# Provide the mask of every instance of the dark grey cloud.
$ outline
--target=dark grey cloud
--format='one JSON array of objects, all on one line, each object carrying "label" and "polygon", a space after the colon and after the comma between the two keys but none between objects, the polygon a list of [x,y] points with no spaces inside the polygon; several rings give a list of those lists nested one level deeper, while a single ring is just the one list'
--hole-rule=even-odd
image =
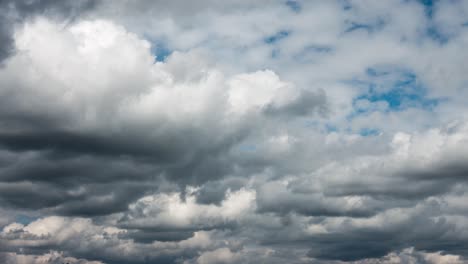
[{"label": "dark grey cloud", "polygon": [[292,115],[296,116],[313,115],[314,113],[318,113],[324,117],[329,112],[327,100],[325,92],[322,90],[318,90],[317,92],[313,92],[306,90],[304,90],[297,99],[293,102],[283,107],[277,107],[273,105],[268,105],[265,110],[266,114],[277,115]]},{"label": "dark grey cloud", "polygon": [[436,248],[443,248],[444,253],[452,253],[464,255],[461,244],[466,243],[465,239],[458,238],[454,232],[455,226],[442,218],[436,220],[429,217],[433,215],[434,211],[438,211],[440,205],[435,205],[425,209],[433,212],[423,211],[418,215],[411,215],[406,221],[395,226],[384,226],[377,228],[356,228],[352,230],[347,230],[341,233],[319,235],[315,238],[311,238],[312,248],[307,255],[322,259],[338,259],[346,261],[358,260],[365,258],[379,258],[393,251],[409,247],[414,247],[419,250],[428,251],[432,251]]},{"label": "dark grey cloud", "polygon": [[135,242],[144,243],[151,243],[155,241],[160,241],[164,242],[173,241],[179,241],[188,239],[193,236],[194,231],[189,230],[185,231],[182,230],[170,231],[165,230],[161,231],[154,231],[146,229],[141,230],[135,230],[130,232],[121,238],[133,239]]},{"label": "dark grey cloud", "polygon": [[138,198],[150,190],[158,190],[158,184],[153,181],[159,176],[157,168],[141,163],[135,162],[128,158],[123,157],[117,159],[92,155],[73,155],[48,151],[37,152],[18,152],[2,155],[1,184],[2,193],[0,200],[5,206],[35,209],[44,209],[48,208],[56,213],[67,215],[101,215],[126,210],[128,203]]},{"label": "dark grey cloud", "polygon": [[432,196],[443,195],[452,191],[454,187],[460,184],[465,185],[467,180],[468,170],[466,162],[461,161],[457,158],[437,161],[432,164],[419,168],[415,168],[407,167],[390,172],[379,172],[384,174],[382,181],[376,183],[356,182],[349,184],[337,184],[337,186],[330,188],[326,193],[331,196],[360,195],[366,195],[380,199],[387,200],[387,199],[409,201],[418,201]]},{"label": "dark grey cloud", "polygon": [[[355,263],[376,263],[386,255],[392,252],[397,252],[410,247],[425,252],[441,251],[445,254],[466,255],[462,245],[466,243],[466,236],[459,234],[460,230],[453,222],[441,215],[444,205],[436,202],[428,202],[412,208],[394,210],[366,219],[358,219],[350,217],[334,219],[327,217],[318,217],[308,223],[324,226],[327,231],[310,234],[298,228],[297,216],[291,214],[288,221],[283,221],[284,225],[271,230],[266,230],[260,237],[263,244],[276,248],[282,248],[286,245],[296,248],[309,248],[307,255],[316,260],[323,260],[326,264],[337,260],[346,261],[358,261]],[[332,222],[341,223],[337,226]],[[375,260],[363,261],[371,258]],[[426,259],[427,263],[433,263]]]},{"label": "dark grey cloud", "polygon": [[33,150],[49,150],[65,154],[83,154],[121,156],[127,155],[134,156],[150,156],[163,162],[171,156],[170,150],[164,150],[165,146],[151,146],[142,142],[138,142],[140,138],[132,138],[131,141],[127,137],[119,138],[122,135],[116,135],[111,138],[107,135],[89,135],[65,131],[35,131],[29,132],[4,133],[0,135],[0,142],[6,149],[18,151]]},{"label": "dark grey cloud", "polygon": [[[157,191],[164,179],[179,184],[180,190],[184,190],[187,184],[201,184],[212,179],[221,179],[232,172],[236,164],[231,163],[225,153],[232,143],[223,144],[205,149],[193,149],[196,143],[183,143],[184,139],[176,139],[160,142],[125,134],[112,137],[93,134],[83,135],[66,132],[28,132],[27,134],[19,133],[3,134],[0,139],[4,154],[0,158],[2,165],[0,177],[2,182],[0,199],[5,205],[33,209],[52,209],[53,212],[64,215],[102,215],[126,210],[129,203],[151,191]],[[224,192],[219,191],[220,199],[224,197]],[[189,150],[182,146],[192,146]]]},{"label": "dark grey cloud", "polygon": [[259,188],[257,195],[257,202],[260,212],[274,212],[285,215],[291,212],[295,212],[301,214],[311,216],[329,216],[333,217],[340,216],[363,217],[368,217],[377,213],[379,208],[387,208],[382,205],[379,206],[377,201],[370,201],[364,206],[355,206],[348,204],[345,199],[335,199],[331,197],[324,197],[321,192],[315,194],[311,192],[303,193],[292,190],[279,184],[273,184],[269,183]]},{"label": "dark grey cloud", "polygon": [[233,177],[235,178],[228,178],[218,181],[211,181],[206,183],[201,186],[199,190],[197,190],[196,195],[197,202],[203,204],[212,204],[210,203],[218,204],[225,199],[225,197],[227,190],[236,191],[243,187],[245,184],[246,179],[242,179]]}]

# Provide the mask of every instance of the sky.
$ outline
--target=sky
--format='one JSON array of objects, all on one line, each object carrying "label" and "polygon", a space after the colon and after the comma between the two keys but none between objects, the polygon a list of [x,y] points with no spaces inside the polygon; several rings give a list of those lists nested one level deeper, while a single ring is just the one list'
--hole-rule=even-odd
[{"label": "sky", "polygon": [[133,264],[156,263],[201,264],[235,263],[398,264],[468,264],[468,7],[466,0],[303,0],[137,0],[0,0],[0,264]]}]

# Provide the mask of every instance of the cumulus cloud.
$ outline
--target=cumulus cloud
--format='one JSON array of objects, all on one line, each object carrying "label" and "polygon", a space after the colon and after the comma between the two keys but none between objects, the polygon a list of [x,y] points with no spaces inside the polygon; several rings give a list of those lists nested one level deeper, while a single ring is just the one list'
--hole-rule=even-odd
[{"label": "cumulus cloud", "polygon": [[96,6],[97,1],[91,0],[68,1],[38,0],[28,1],[22,0],[16,1],[6,0],[0,2],[0,7],[2,8],[2,12],[0,12],[0,20],[1,24],[0,29],[0,38],[1,42],[0,49],[0,63],[1,63],[15,52],[14,37],[12,36],[14,32],[14,26],[38,15],[47,14],[48,16],[60,19],[72,20],[81,14],[92,9]]},{"label": "cumulus cloud", "polygon": [[462,1],[230,1],[88,1],[0,1],[0,233],[0,262],[9,263],[354,263],[466,263],[468,234],[467,180],[468,138],[466,51],[468,36],[467,5]]},{"label": "cumulus cloud", "polygon": [[238,256],[230,251],[228,248],[220,248],[213,251],[203,253],[199,258],[198,256],[197,262],[201,264],[220,263],[236,263],[238,260]]},{"label": "cumulus cloud", "polygon": [[[24,205],[31,208],[52,207],[64,213],[100,214],[93,207],[98,204],[110,206],[104,213],[124,209],[127,202],[137,198],[134,192],[144,192],[153,187],[149,182],[152,178],[166,176],[169,181],[197,183],[228,174],[234,164],[229,164],[226,152],[252,131],[251,123],[268,117],[264,113],[269,106],[281,109],[297,103],[304,92],[290,84],[283,82],[272,71],[260,71],[226,78],[222,73],[206,64],[198,54],[175,53],[164,63],[155,63],[149,48],[150,44],[109,21],[85,21],[67,27],[42,18],[27,24],[16,33],[17,55],[11,58],[2,73],[2,97],[3,119],[6,125],[1,132],[1,143],[5,148],[5,160],[16,160],[3,169],[4,187],[16,194],[33,189],[38,191],[32,196],[35,203]],[[304,106],[313,109],[322,107],[325,102],[322,95],[317,94],[315,105]],[[249,102],[248,89],[262,92],[255,101]],[[123,181],[134,182],[119,190],[114,181],[121,177]],[[94,189],[112,185],[117,188],[106,194]],[[82,181],[104,184],[85,187],[73,184]],[[24,202],[13,197],[3,197],[7,202],[14,205]],[[34,182],[17,182],[31,177],[32,170],[36,174]],[[283,97],[281,93],[290,93],[289,98]],[[81,203],[74,205],[74,196]],[[72,204],[62,206],[67,201]],[[4,196],[10,196],[6,190]]]},{"label": "cumulus cloud", "polygon": [[21,263],[24,264],[51,264],[49,263],[58,264],[66,263],[81,264],[100,264],[103,262],[95,261],[89,261],[82,259],[78,259],[71,257],[65,257],[59,252],[54,251],[43,255],[27,255],[12,253],[1,254],[0,259],[4,262],[2,263],[11,264]]},{"label": "cumulus cloud", "polygon": [[[78,218],[48,217],[47,218],[39,219],[25,226],[14,223],[9,225],[4,228],[1,234],[3,240],[2,245],[6,250],[17,247],[21,247],[24,253],[34,254],[36,252],[40,252],[43,247],[53,247],[78,256],[84,255],[91,259],[99,258],[105,262],[116,263],[132,262],[141,263],[152,261],[171,262],[188,254],[194,254],[197,250],[201,250],[213,247],[216,243],[212,241],[210,233],[202,231],[196,232],[190,238],[176,242],[162,242],[158,241],[148,244],[137,243],[130,239],[122,239],[118,237],[127,231],[110,226],[98,225],[92,223],[90,219]],[[120,254],[124,251],[124,255]]]}]

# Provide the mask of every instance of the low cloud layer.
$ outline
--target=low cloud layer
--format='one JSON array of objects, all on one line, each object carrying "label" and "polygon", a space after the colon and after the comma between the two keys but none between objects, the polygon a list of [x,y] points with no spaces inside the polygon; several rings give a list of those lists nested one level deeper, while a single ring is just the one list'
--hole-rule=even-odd
[{"label": "low cloud layer", "polygon": [[399,2],[351,1],[245,1],[199,1],[195,4],[179,1],[98,1],[0,1],[0,115],[0,263],[49,263],[185,263],[466,263],[468,258],[468,192],[468,139],[466,46],[468,41],[468,5],[461,1],[403,1]]}]

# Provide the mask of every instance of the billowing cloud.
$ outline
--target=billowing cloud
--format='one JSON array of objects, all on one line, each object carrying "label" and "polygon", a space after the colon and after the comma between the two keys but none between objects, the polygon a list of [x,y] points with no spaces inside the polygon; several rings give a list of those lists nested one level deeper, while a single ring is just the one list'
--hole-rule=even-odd
[{"label": "billowing cloud", "polygon": [[91,0],[65,1],[43,0],[34,0],[30,1],[26,0],[13,1],[9,0],[0,1],[0,6],[2,10],[0,13],[0,38],[1,42],[0,47],[0,62],[3,66],[3,61],[15,52],[14,37],[12,36],[14,32],[14,26],[39,15],[46,14],[51,17],[61,19],[72,20],[81,14],[92,9],[97,6],[97,1]]},{"label": "billowing cloud", "polygon": [[468,6],[462,1],[228,1],[97,1],[0,1],[0,263],[79,263],[83,264],[128,263],[466,263],[468,259],[468,192],[468,139],[466,46],[468,41]]}]

